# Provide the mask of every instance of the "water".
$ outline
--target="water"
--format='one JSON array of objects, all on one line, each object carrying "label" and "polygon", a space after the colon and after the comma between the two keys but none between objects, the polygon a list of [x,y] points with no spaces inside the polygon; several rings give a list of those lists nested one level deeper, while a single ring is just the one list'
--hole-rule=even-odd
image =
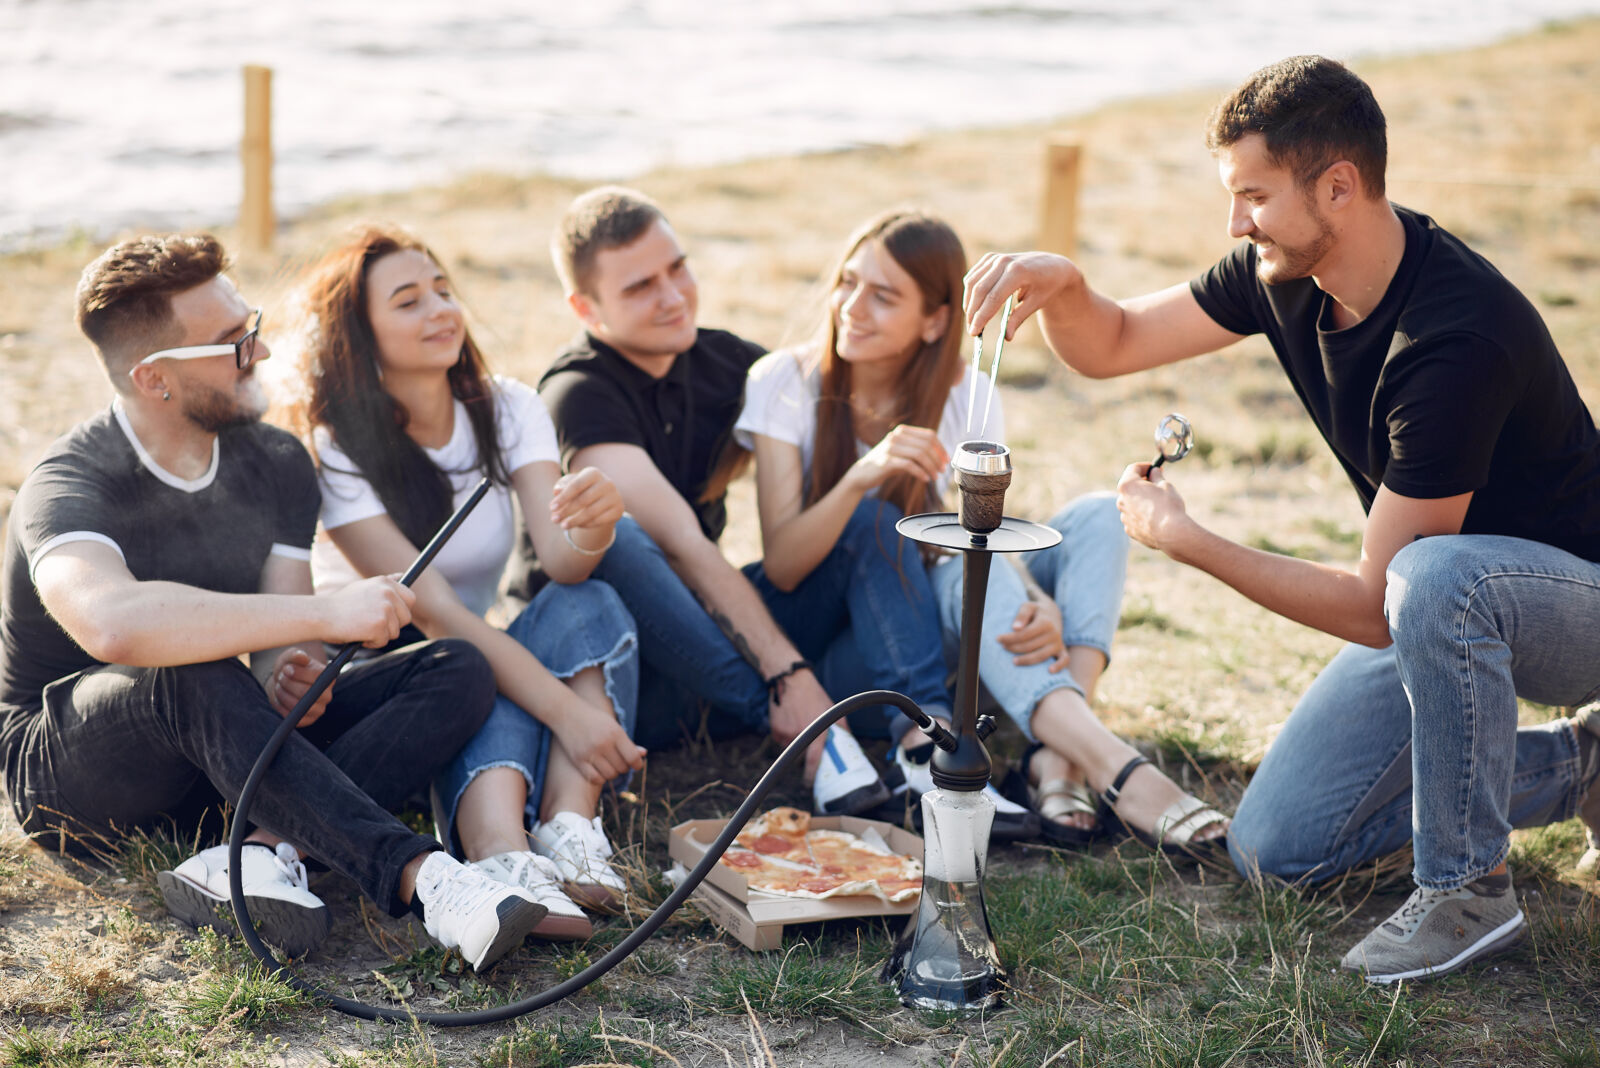
[{"label": "water", "polygon": [[666,163],[695,164],[909,138],[926,131],[1040,119],[1087,110],[1109,99],[1201,84],[1225,85],[1281,56],[1311,50],[1350,59],[1378,53],[1464,47],[1558,18],[1600,13],[1600,0],[1352,0],[1263,4],[1250,0],[583,0],[477,0],[470,5],[404,0],[142,0],[0,0],[0,249],[48,241],[77,228],[99,236],[117,227],[202,225],[230,220],[238,209],[243,64],[274,68],[275,201],[282,214],[348,192],[402,188],[485,169],[620,179]]},{"label": "water", "polygon": [[896,983],[902,1004],[922,1009],[972,1012],[990,1009],[999,1004],[1005,977],[990,935],[980,882],[949,882],[930,875],[925,878],[917,915],[910,920],[879,977],[884,983]]}]

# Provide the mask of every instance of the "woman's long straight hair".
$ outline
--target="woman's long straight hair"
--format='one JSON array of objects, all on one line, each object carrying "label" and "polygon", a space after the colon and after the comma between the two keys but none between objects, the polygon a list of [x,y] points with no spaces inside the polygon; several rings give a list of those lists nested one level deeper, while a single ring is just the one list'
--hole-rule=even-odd
[{"label": "woman's long straight hair", "polygon": [[[401,250],[421,252],[440,265],[440,259],[418,239],[402,230],[363,225],[314,265],[302,290],[303,313],[308,320],[302,370],[307,388],[290,413],[291,423],[310,445],[312,430],[324,426],[361,475],[371,484],[392,519],[412,543],[422,547],[448,518],[453,508],[452,472],[443,471],[406,432],[411,413],[383,388],[377,341],[368,316],[368,276],[374,263]],[[488,371],[469,331],[464,336],[458,361],[446,372],[452,396],[463,403],[475,438],[481,472],[497,484],[510,485],[497,433],[495,407]]]},{"label": "woman's long straight hair", "polygon": [[[830,294],[841,284],[845,263],[868,241],[879,241],[896,263],[911,276],[920,291],[924,315],[949,306],[949,323],[943,334],[932,342],[919,343],[899,376],[893,422],[937,429],[951,389],[958,383],[961,369],[961,298],[966,259],[962,243],[948,224],[926,213],[896,210],[873,219],[854,234],[833,273]],[[805,503],[813,504],[839,482],[858,457],[856,428],[851,403],[852,367],[837,354],[838,326],[831,308],[820,334],[821,382],[816,417],[816,439]],[[940,507],[933,485],[906,475],[895,475],[885,482],[877,495],[908,515]]]}]

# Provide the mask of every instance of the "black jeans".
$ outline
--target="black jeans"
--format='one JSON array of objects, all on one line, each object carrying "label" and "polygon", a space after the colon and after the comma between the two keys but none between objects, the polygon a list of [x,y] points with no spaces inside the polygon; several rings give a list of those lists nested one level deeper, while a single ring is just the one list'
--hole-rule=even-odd
[{"label": "black jeans", "polygon": [[[222,800],[235,801],[260,751],[282,720],[257,680],[239,660],[163,668],[100,667],[63,678],[44,689],[44,707],[20,737],[10,798],[23,830],[46,846],[80,855],[103,849],[131,830],[190,820]],[[497,691],[486,659],[468,642],[447,639],[402,649],[349,667],[337,678],[325,715],[288,738],[264,777],[247,815],[251,823],[287,839],[310,856],[351,877],[374,902],[398,916],[404,910],[397,896],[400,872],[414,857],[438,846],[434,840],[411,831],[391,813],[433,776],[483,724]]]}]

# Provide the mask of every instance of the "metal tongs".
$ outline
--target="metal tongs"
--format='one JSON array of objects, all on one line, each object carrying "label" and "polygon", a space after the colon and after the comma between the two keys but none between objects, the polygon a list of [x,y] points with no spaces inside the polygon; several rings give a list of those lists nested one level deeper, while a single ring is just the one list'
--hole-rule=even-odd
[{"label": "metal tongs", "polygon": [[[995,346],[993,359],[989,374],[989,389],[983,411],[983,419],[979,429],[980,437],[985,430],[994,395],[1000,363],[1014,301],[1014,294],[1006,299],[1001,315],[999,337]],[[982,376],[981,362],[983,343],[982,332],[974,337],[972,364],[972,379],[970,388],[967,420],[965,432],[970,435],[972,431],[971,422],[976,403],[978,379]]]}]

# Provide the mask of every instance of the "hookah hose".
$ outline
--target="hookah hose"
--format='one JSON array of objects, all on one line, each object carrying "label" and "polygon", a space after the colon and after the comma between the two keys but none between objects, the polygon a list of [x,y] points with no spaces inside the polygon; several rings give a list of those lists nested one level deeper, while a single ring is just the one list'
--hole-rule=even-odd
[{"label": "hookah hose", "polygon": [[[504,1021],[544,1008],[586,987],[627,958],[676,911],[704,879],[785,771],[834,723],[856,709],[883,704],[895,706],[930,734],[941,747],[954,748],[955,740],[905,695],[885,690],[866,691],[845,699],[821,714],[787,746],[750,792],[685,880],[624,940],[588,968],[552,988],[513,1003],[467,1012],[422,1012],[402,1007],[375,1006],[340,997],[290,972],[275,959],[254,928],[242,889],[241,855],[249,807],[262,778],[290,732],[361,645],[352,641],[341,648],[265,744],[238,798],[229,840],[229,880],[231,899],[241,936],[267,971],[295,989],[318,998],[347,1015],[365,1019],[413,1020],[440,1027],[474,1026]],[[400,581],[409,587],[490,488],[486,478],[431,540]]]}]

